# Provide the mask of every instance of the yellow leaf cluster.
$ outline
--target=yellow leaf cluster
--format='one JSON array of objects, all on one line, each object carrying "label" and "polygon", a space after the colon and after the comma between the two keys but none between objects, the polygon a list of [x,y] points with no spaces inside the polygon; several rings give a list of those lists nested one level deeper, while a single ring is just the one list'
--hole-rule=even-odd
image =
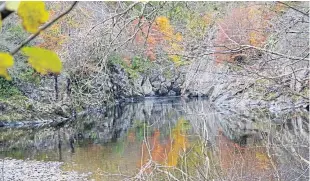
[{"label": "yellow leaf cluster", "polygon": [[164,34],[164,39],[172,41],[182,41],[183,37],[182,37],[181,33],[177,32],[179,33],[174,34],[175,32],[173,27],[172,27],[168,18],[163,16],[159,16],[161,17],[157,17],[155,21],[159,28],[159,31]]},{"label": "yellow leaf cluster", "polygon": [[[178,53],[182,51],[183,51],[183,49],[180,43],[183,39],[183,37],[181,33],[179,32],[175,33],[174,28],[172,27],[168,18],[163,16],[161,16],[156,18],[156,23],[158,26],[159,31],[164,35],[164,39],[168,41],[168,43],[170,46],[168,50],[170,53]],[[174,63],[179,64],[180,64],[181,60],[181,57],[177,55],[170,55],[169,57]]]},{"label": "yellow leaf cluster", "polygon": [[156,20],[155,20],[158,26],[160,31],[166,35],[165,38],[165,39],[169,40],[173,37],[171,37],[173,33],[173,29],[168,18],[163,16],[159,16],[161,17],[157,17]]},{"label": "yellow leaf cluster", "polygon": [[29,57],[28,61],[31,66],[38,72],[44,75],[50,72],[55,73],[60,73],[62,69],[62,64],[57,54],[56,53],[45,49],[33,47],[24,47],[22,50],[22,51],[25,55]]},{"label": "yellow leaf cluster", "polygon": [[12,56],[8,53],[6,53],[0,52],[0,76],[2,76],[8,80],[11,80],[11,78],[8,73],[7,70],[9,68],[13,66],[14,64],[14,60]]},{"label": "yellow leaf cluster", "polygon": [[179,64],[181,63],[181,57],[177,55],[169,55],[169,57],[174,63],[178,65]]},{"label": "yellow leaf cluster", "polygon": [[49,13],[46,11],[44,2],[40,1],[30,2],[32,1],[24,1],[26,2],[21,2],[18,7],[17,13],[21,18],[23,22],[22,23],[26,31],[30,32],[31,33],[36,33],[38,30],[39,26],[47,21],[49,17]]}]

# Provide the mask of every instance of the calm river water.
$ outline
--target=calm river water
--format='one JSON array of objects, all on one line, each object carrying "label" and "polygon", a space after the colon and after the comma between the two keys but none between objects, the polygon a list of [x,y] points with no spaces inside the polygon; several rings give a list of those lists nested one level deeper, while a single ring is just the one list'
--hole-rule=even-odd
[{"label": "calm river water", "polygon": [[133,103],[122,106],[114,106],[101,113],[97,112],[90,113],[61,127],[37,129],[2,129],[0,143],[1,149],[0,158],[6,157],[25,160],[26,159],[44,161],[58,161],[64,163],[61,168],[65,171],[73,171],[90,174],[89,179],[98,180],[119,180],[123,179],[140,180],[261,180],[309,180],[309,167],[308,163],[309,157],[309,121],[307,115],[297,111],[278,115],[263,112],[250,115],[234,114],[227,111],[218,111],[211,107],[208,100],[194,99],[189,100],[181,98],[149,98],[141,102]]}]

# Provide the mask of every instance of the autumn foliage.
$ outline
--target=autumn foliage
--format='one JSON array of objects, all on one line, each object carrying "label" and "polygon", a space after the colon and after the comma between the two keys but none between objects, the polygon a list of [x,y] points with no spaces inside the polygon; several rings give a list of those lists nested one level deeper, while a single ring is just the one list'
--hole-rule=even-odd
[{"label": "autumn foliage", "polygon": [[249,45],[257,47],[263,46],[269,34],[268,29],[270,26],[270,20],[276,15],[269,10],[259,5],[251,5],[251,6],[235,8],[226,16],[222,20],[217,23],[218,27],[218,31],[215,43],[216,47],[216,52],[221,52],[215,54],[216,60],[218,62],[228,61],[232,61],[233,57],[231,53],[226,53],[232,50],[237,49],[242,45]]},{"label": "autumn foliage", "polygon": [[23,28],[24,26],[25,30],[31,33],[36,33],[40,25],[46,22],[49,18],[49,13],[45,10],[45,6],[44,2],[39,1],[37,2],[21,2],[19,5],[17,12],[18,14],[22,20]]},{"label": "autumn foliage", "polygon": [[[62,46],[63,42],[65,41],[67,37],[61,33],[61,24],[58,22],[53,25],[47,30],[41,33],[40,37],[43,39],[43,42],[38,45],[39,47],[44,48],[51,50],[59,50]],[[55,16],[55,11],[51,10],[50,13],[51,18],[54,18]]]},{"label": "autumn foliage", "polygon": [[177,166],[178,163],[178,159],[180,158],[180,153],[185,152],[189,144],[186,135],[185,130],[183,130],[183,125],[185,121],[181,119],[178,122],[174,129],[172,129],[172,133],[170,139],[167,140],[166,143],[161,143],[160,140],[160,132],[159,130],[155,130],[155,131],[150,139],[150,145],[151,149],[150,151],[151,155],[149,155],[148,148],[146,144],[144,142],[142,145],[142,163],[141,167],[150,159],[158,163],[169,166]]},{"label": "autumn foliage", "polygon": [[145,54],[150,60],[154,60],[157,58],[156,53],[157,50],[161,50],[168,54],[169,58],[176,63],[181,62],[181,57],[176,54],[183,50],[181,43],[183,38],[181,33],[175,31],[168,18],[163,16],[155,18],[155,22],[150,23],[143,18],[134,20],[133,25],[134,29],[140,25],[140,30],[138,30],[135,40],[136,45],[145,46]]},{"label": "autumn foliage", "polygon": [[0,61],[1,59],[0,66],[0,76],[1,76],[7,79],[7,80],[11,80],[11,78],[8,73],[7,70],[7,69],[12,67],[14,64],[14,60],[12,56],[8,53],[6,53],[0,52]]},{"label": "autumn foliage", "polygon": [[[224,135],[222,131],[220,131],[217,141],[220,151],[219,153],[220,165],[223,170],[224,174],[235,174],[250,173],[258,177],[261,174],[271,170],[272,168],[272,160],[268,157],[267,152],[265,147],[257,147],[254,145],[242,146],[230,140]],[[271,177],[270,180],[274,180]]]}]

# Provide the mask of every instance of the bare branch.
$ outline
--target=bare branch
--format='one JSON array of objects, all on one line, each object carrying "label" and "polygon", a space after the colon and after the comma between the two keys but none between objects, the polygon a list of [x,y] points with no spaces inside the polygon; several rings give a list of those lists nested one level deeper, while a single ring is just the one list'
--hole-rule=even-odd
[{"label": "bare branch", "polygon": [[142,2],[136,2],[132,4],[127,8],[127,9],[115,15],[108,18],[103,21],[98,23],[98,24],[95,25],[89,30],[87,35],[89,35],[92,30],[98,26],[98,25],[103,24],[109,20],[110,20],[118,16],[122,15],[126,13],[136,6],[138,4]]}]

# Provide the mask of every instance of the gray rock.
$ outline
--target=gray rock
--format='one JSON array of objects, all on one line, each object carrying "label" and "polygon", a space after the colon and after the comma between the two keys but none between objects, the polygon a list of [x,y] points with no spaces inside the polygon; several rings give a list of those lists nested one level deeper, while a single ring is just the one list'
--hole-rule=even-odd
[{"label": "gray rock", "polygon": [[175,91],[171,90],[168,92],[169,97],[170,96],[176,96],[177,94]]},{"label": "gray rock", "polygon": [[149,79],[146,79],[146,80],[142,86],[142,88],[144,95],[149,96],[150,96],[154,95],[154,93],[152,89],[153,88],[151,84]]},{"label": "gray rock", "polygon": [[162,87],[158,90],[158,94],[161,96],[165,96],[168,95],[169,89],[168,91],[167,87]]}]

